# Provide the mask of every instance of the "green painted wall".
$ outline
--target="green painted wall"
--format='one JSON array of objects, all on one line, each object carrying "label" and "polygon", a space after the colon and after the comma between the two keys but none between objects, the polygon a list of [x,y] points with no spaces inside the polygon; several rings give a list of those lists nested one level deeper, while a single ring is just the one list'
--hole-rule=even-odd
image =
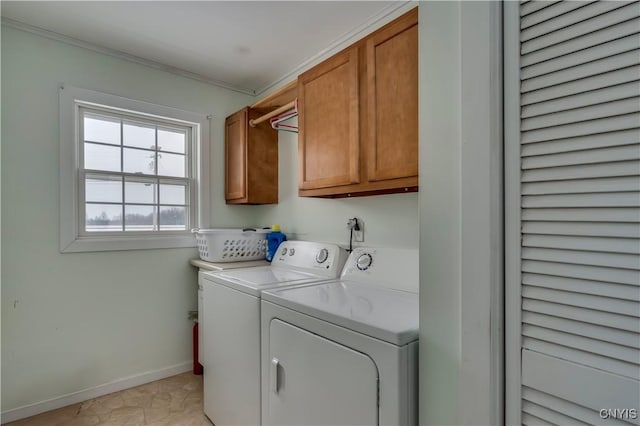
[{"label": "green painted wall", "polygon": [[2,215],[2,412],[122,379],[190,361],[191,325],[185,315],[196,306],[196,273],[187,260],[197,256],[195,249],[181,249],[65,254],[58,253],[59,218],[58,157],[59,144],[58,87],[60,83],[212,115],[211,158],[212,226],[265,226],[278,223],[295,238],[348,243],[347,218],[357,216],[365,221],[365,244],[417,248],[419,243],[419,194],[401,194],[338,200],[301,198],[297,196],[297,136],[281,132],[278,159],[280,178],[280,204],[272,206],[225,206],[224,201],[224,117],[256,100],[252,97],[14,29],[2,27],[2,135],[1,191]]},{"label": "green painted wall", "polygon": [[59,158],[58,87],[60,83],[212,115],[211,149],[212,179],[212,223],[217,226],[242,226],[253,222],[254,211],[250,208],[225,206],[223,193],[224,153],[224,117],[252,101],[252,97],[13,29],[2,27],[2,165],[2,412],[131,376],[188,362],[191,356],[191,325],[186,312],[196,307],[196,273],[187,260],[197,256],[195,249],[142,250],[135,251],[65,254],[58,252],[59,190]]},{"label": "green painted wall", "polygon": [[338,242],[348,246],[349,232],[346,227],[348,218],[356,217],[365,221],[365,242],[354,245],[375,245],[406,248],[417,248],[419,239],[418,225],[418,194],[416,193],[333,199],[298,197],[298,155],[297,134],[279,132],[279,203],[275,205],[257,207],[259,220],[267,226],[274,223],[280,224],[285,233],[292,233],[294,238],[310,240]]}]

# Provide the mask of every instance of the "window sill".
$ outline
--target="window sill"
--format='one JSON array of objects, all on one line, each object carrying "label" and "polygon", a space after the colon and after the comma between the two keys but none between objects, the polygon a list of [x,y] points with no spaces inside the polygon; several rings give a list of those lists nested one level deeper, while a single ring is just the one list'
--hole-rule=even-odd
[{"label": "window sill", "polygon": [[101,236],[79,237],[71,241],[61,242],[60,253],[66,253],[112,251],[177,248],[185,248],[196,247],[196,241],[192,234],[179,235],[175,235],[127,236]]}]

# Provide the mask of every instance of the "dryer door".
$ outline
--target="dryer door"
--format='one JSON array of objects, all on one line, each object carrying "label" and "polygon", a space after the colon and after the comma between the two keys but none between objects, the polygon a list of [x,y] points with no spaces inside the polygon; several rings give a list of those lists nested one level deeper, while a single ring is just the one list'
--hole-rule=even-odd
[{"label": "dryer door", "polygon": [[326,426],[363,425],[373,426],[378,424],[378,370],[372,359],[366,355],[274,318],[270,323],[269,338],[269,367],[268,406],[264,412],[263,425],[322,425]]}]

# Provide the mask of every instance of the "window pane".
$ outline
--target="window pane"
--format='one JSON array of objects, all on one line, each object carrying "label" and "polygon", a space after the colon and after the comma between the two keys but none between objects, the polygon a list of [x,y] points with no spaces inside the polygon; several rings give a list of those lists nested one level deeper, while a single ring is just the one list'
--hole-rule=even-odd
[{"label": "window pane", "polygon": [[184,230],[187,228],[186,221],[186,207],[164,206],[160,206],[160,230]]},{"label": "window pane", "polygon": [[185,156],[178,154],[171,154],[162,152],[164,153],[158,153],[158,175],[181,177],[186,177],[185,172]]},{"label": "window pane", "polygon": [[121,164],[120,153],[120,147],[115,147],[88,143],[84,143],[84,168],[88,169],[110,171],[121,171],[120,162]]},{"label": "window pane", "polygon": [[84,134],[84,140],[89,141],[120,145],[120,120],[94,115],[85,115],[83,120]]},{"label": "window pane", "polygon": [[185,145],[186,133],[184,132],[166,130],[162,129],[158,129],[158,150],[177,152],[185,154]]},{"label": "window pane", "polygon": [[123,143],[124,145],[150,149],[155,149],[155,126],[147,126],[135,123],[123,123]]},{"label": "window pane", "polygon": [[86,177],[85,182],[85,200],[88,202],[107,202],[122,203],[122,178],[118,177],[98,177],[91,175]]},{"label": "window pane", "polygon": [[127,172],[132,173],[155,174],[155,151],[147,151],[135,149],[130,149],[124,148],[124,171]]},{"label": "window pane", "polygon": [[163,204],[179,204],[183,205],[186,204],[186,198],[185,196],[186,188],[184,185],[162,184],[160,186],[160,198],[159,202]]},{"label": "window pane", "polygon": [[127,178],[125,182],[125,203],[147,203],[152,204],[157,203],[156,183],[154,182],[135,181]]},{"label": "window pane", "polygon": [[156,216],[156,211],[157,207],[151,206],[147,206],[125,205],[125,231],[151,231],[156,230],[155,224],[157,219]]},{"label": "window pane", "polygon": [[122,231],[122,205],[87,204],[86,203],[85,216],[85,228],[87,232],[99,232]]}]

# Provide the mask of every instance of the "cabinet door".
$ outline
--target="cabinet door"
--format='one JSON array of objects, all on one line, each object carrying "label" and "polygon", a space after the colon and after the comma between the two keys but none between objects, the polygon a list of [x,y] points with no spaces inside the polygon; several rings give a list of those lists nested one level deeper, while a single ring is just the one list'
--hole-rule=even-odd
[{"label": "cabinet door", "polygon": [[[246,202],[252,204],[274,204],[278,202],[278,134],[276,130],[272,128],[268,121],[260,124],[255,127],[248,126],[247,147],[247,161],[246,165],[247,169],[247,179]],[[265,112],[249,109],[249,119],[256,119],[262,116]]]},{"label": "cabinet door", "polygon": [[366,43],[367,105],[367,168],[369,181],[376,181],[417,176],[418,172],[418,38],[417,9],[414,9],[390,26],[371,36]]},{"label": "cabinet door", "polygon": [[244,109],[226,118],[225,126],[225,197],[227,201],[244,199],[247,195],[247,141],[248,109]]},{"label": "cabinet door", "polygon": [[322,188],[359,183],[359,107],[358,84],[358,50],[354,47],[331,58],[301,75],[298,80],[299,134],[299,151],[300,189],[309,189]]},{"label": "cabinet door", "polygon": [[269,359],[271,382],[268,389],[268,395],[264,400],[268,405],[264,411],[263,425],[292,426],[311,425],[326,426],[363,425],[374,426],[378,424],[378,409],[377,400],[378,372],[375,363],[366,355],[274,318],[269,325]]}]

